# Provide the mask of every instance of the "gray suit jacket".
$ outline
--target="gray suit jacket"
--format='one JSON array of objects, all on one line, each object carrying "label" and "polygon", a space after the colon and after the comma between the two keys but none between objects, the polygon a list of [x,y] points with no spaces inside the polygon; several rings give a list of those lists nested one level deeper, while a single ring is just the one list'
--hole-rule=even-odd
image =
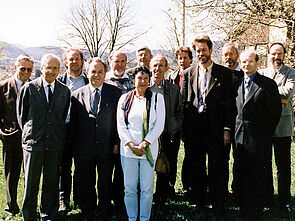
[{"label": "gray suit jacket", "polygon": [[13,77],[0,83],[0,140],[1,138],[4,143],[15,143],[18,139],[18,142],[21,138],[21,131],[17,122],[16,109],[17,89],[16,82],[14,77]]},{"label": "gray suit jacket", "polygon": [[[294,125],[293,116],[292,101],[292,97],[294,93],[295,81],[295,69],[292,68],[285,65],[282,66],[282,67],[276,75],[274,79],[278,86],[279,94],[280,92],[281,99],[285,99],[289,100],[287,104],[282,104],[282,110],[279,124],[278,125],[274,134],[274,137],[280,137],[293,136],[294,128],[293,130]],[[271,68],[267,68],[269,69],[265,69],[258,71],[260,72],[264,75],[270,78],[274,77],[273,76],[273,72]]]},{"label": "gray suit jacket", "polygon": [[22,136],[22,148],[28,151],[41,151],[45,150],[60,151],[64,145],[66,136],[65,125],[65,121],[68,111],[70,100],[70,90],[63,84],[56,80],[52,99],[50,105],[48,104],[41,77],[39,77],[23,86],[19,94],[17,101],[17,115],[18,121],[23,133]]}]

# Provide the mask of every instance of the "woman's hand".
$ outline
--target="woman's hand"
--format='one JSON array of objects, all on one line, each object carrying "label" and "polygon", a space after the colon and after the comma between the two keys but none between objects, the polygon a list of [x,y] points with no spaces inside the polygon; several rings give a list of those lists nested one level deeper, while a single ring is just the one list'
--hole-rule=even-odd
[{"label": "woman's hand", "polygon": [[132,143],[134,142],[130,142],[127,144],[134,154],[138,156],[143,156],[141,155],[145,154],[145,148],[141,146],[136,146]]}]

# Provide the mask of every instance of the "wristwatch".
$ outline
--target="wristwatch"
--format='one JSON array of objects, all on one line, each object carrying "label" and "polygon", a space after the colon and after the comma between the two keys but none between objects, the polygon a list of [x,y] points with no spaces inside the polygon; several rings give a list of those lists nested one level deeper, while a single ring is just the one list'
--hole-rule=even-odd
[{"label": "wristwatch", "polygon": [[146,148],[147,145],[146,142],[143,142],[142,147]]}]

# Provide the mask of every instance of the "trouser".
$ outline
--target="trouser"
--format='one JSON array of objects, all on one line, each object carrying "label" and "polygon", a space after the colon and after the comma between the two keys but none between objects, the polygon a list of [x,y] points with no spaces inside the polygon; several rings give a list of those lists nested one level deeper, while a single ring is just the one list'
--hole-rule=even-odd
[{"label": "trouser", "polygon": [[[254,153],[249,153],[247,149],[241,145],[238,145],[236,151],[234,164],[235,164],[237,175],[238,195],[238,200],[240,207],[241,213],[250,215],[254,217],[260,215],[263,210],[265,195],[265,185],[268,163],[267,165],[268,157],[269,153],[264,152]],[[265,149],[264,147],[259,149]]]},{"label": "trouser", "polygon": [[[185,141],[185,145],[188,145],[192,152],[191,160],[192,164],[192,195],[191,193],[193,202],[198,206],[204,206],[210,202],[214,208],[215,212],[220,214],[224,213],[224,159],[223,132],[224,134],[223,128],[219,131],[215,128],[211,128],[211,123],[207,113],[196,114],[196,121],[193,126],[196,128],[190,128],[193,132],[192,137],[188,137]],[[207,176],[206,161],[206,155],[208,155],[208,174]],[[209,186],[209,193],[208,195],[207,188]]]},{"label": "trouser", "polygon": [[[82,212],[88,220],[93,220],[97,206],[103,217],[106,218],[110,215],[111,193],[111,188],[112,171],[113,163],[111,159],[100,159],[96,158],[90,159],[77,159],[77,157],[74,161],[77,174],[77,180],[79,188],[79,194],[78,192],[80,207]],[[98,176],[96,180],[96,169]],[[95,189],[97,184],[97,190]],[[99,202],[97,205],[97,200]]]},{"label": "trouser", "polygon": [[[129,221],[136,221],[138,216],[138,207],[140,207],[139,216],[139,221],[147,221],[150,219],[153,197],[154,175],[154,167],[151,167],[149,163],[146,159],[141,159],[121,156],[122,167],[124,176],[125,195],[124,198],[125,203]],[[140,200],[138,205],[138,181],[140,181]]]},{"label": "trouser", "polygon": [[16,214],[19,213],[19,207],[17,203],[17,190],[19,178],[20,177],[21,167],[23,159],[23,153],[21,145],[21,141],[20,139],[16,139],[14,143],[10,143],[3,141],[2,144],[3,144],[2,149],[2,153],[4,169],[5,178],[6,192],[7,208],[4,210],[8,213]]},{"label": "trouser", "polygon": [[114,173],[112,185],[111,190],[112,198],[116,207],[119,208],[121,207],[123,209],[122,207],[124,207],[124,186],[123,173],[121,163],[120,155],[118,154],[119,155],[114,155]]},{"label": "trouser", "polygon": [[[290,194],[291,176],[291,157],[290,153],[291,143],[291,138],[290,136],[288,137],[273,137],[272,139],[273,149],[274,149],[275,161],[277,169],[278,191],[279,197],[279,201],[282,206],[288,204],[289,204],[291,196]],[[269,166],[269,170],[267,176],[267,197],[270,198],[272,197],[274,189],[273,186],[272,163],[272,158],[270,158],[268,162]]]},{"label": "trouser", "polygon": [[180,142],[180,138],[179,134],[177,134],[174,140],[170,140],[169,135],[168,133],[163,133],[160,138],[161,140],[161,144],[162,150],[166,155],[170,166],[170,170],[169,172],[164,174],[159,173],[157,174],[156,191],[156,196],[160,198],[165,198],[168,196],[167,195],[175,193],[175,191],[174,186],[176,181],[177,167],[177,161],[178,153]]},{"label": "trouser", "polygon": [[41,172],[43,175],[41,196],[40,213],[41,220],[55,220],[58,212],[58,183],[59,179],[58,174],[60,164],[61,156],[61,151],[29,151],[23,150],[24,163],[25,179],[25,187],[23,204],[22,208],[23,218],[24,221],[28,221],[37,220],[37,199],[38,195]]}]

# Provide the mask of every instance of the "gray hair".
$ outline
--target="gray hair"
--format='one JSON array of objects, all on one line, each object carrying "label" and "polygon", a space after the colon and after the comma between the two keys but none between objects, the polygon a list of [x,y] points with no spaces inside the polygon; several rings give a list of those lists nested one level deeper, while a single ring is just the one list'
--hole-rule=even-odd
[{"label": "gray hair", "polygon": [[228,42],[230,43],[225,43],[227,44],[223,45],[222,50],[226,47],[231,46],[235,48],[237,54],[238,52],[239,54],[238,48],[236,44],[232,42]]},{"label": "gray hair", "polygon": [[127,61],[127,57],[126,53],[125,53],[121,51],[112,51],[109,55],[109,62],[111,62],[113,58],[113,56],[119,54],[119,53],[123,53],[125,55],[126,63]]},{"label": "gray hair", "polygon": [[146,46],[142,46],[140,47],[136,50],[136,54],[137,54],[141,51],[145,50],[149,52],[149,54],[151,54],[151,50]]},{"label": "gray hair", "polygon": [[34,60],[31,56],[24,54],[22,54],[18,56],[15,62],[15,66],[19,66],[20,65],[20,61],[25,60],[32,63],[33,66],[34,64]]},{"label": "gray hair", "polygon": [[43,57],[41,59],[40,65],[41,67],[45,65],[45,64],[48,60],[53,58],[54,59],[58,60],[60,66],[61,62],[61,61],[59,57],[54,54],[50,53],[47,54],[43,55]]},{"label": "gray hair", "polygon": [[90,58],[90,60],[88,62],[87,73],[89,70],[90,64],[93,63],[99,63],[103,64],[105,71],[106,73],[108,68],[107,67],[106,61],[105,63],[101,58],[97,57],[93,57],[95,58]]}]

